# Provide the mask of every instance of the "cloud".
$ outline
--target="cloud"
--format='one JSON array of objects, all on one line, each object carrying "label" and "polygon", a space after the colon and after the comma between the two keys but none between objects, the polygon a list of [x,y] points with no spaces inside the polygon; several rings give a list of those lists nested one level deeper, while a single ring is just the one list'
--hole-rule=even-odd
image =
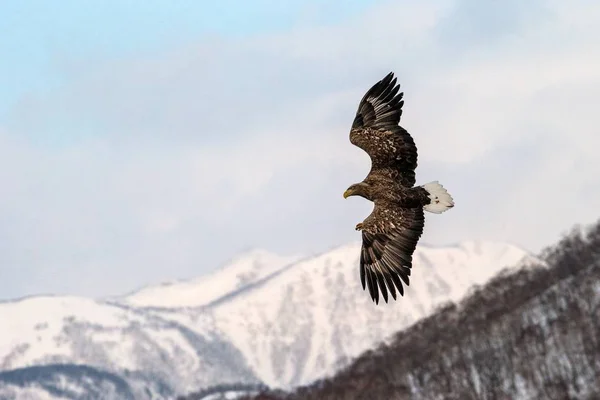
[{"label": "cloud", "polygon": [[7,297],[45,291],[98,295],[122,293],[144,283],[202,274],[242,248],[257,246],[283,252],[314,252],[358,238],[353,226],[370,213],[370,204],[342,199],[343,189],[367,175],[369,164],[366,154],[348,143],[348,130],[359,99],[367,88],[392,69],[398,74],[406,99],[402,123],[414,136],[419,148],[418,182],[440,180],[453,194],[458,206],[447,214],[428,218],[424,242],[447,243],[470,238],[509,240],[537,251],[575,223],[595,220],[595,172],[600,166],[596,156],[595,108],[600,92],[600,51],[594,42],[600,30],[593,22],[600,7],[584,0],[565,5],[556,1],[514,2],[500,8],[468,0],[384,3],[336,25],[292,28],[286,32],[235,39],[212,38],[157,54],[91,63],[64,61],[72,79],[57,91],[29,94],[11,111],[0,137],[0,178],[7,195],[0,198],[0,236],[3,244],[0,261],[9,271],[0,289]]}]

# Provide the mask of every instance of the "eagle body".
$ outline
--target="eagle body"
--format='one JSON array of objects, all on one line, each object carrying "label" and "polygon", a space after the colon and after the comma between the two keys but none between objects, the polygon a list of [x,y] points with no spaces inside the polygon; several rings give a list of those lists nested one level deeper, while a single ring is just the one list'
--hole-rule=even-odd
[{"label": "eagle body", "polygon": [[370,189],[368,194],[370,198],[367,200],[383,202],[384,201],[388,202],[389,206],[398,206],[406,208],[421,207],[428,205],[431,201],[429,194],[423,187],[415,187],[409,188],[399,183],[398,178],[386,172],[374,171],[363,181],[368,184]]},{"label": "eagle body", "polygon": [[390,73],[370,89],[364,96],[359,105],[349,136],[351,143],[362,149],[371,157],[371,170],[362,182],[352,185],[344,192],[344,197],[358,195],[374,203],[373,212],[361,223],[357,224],[356,229],[362,232],[362,246],[360,256],[360,277],[363,289],[368,289],[373,301],[378,304],[380,293],[387,303],[389,292],[395,300],[397,292],[404,295],[403,284],[409,285],[409,278],[412,266],[412,257],[424,228],[424,212],[441,213],[453,207],[454,203],[449,193],[437,182],[432,182],[416,187],[417,148],[411,135],[399,125],[403,103],[403,94],[396,83],[396,78]]},{"label": "eagle body", "polygon": [[350,131],[350,142],[371,155],[372,165],[371,172],[377,172],[381,174],[387,174],[393,181],[401,184],[406,187],[411,187],[416,183],[415,170],[417,166],[417,150],[414,142],[411,136],[402,128],[396,125],[395,129],[377,128],[379,129],[355,127]]}]

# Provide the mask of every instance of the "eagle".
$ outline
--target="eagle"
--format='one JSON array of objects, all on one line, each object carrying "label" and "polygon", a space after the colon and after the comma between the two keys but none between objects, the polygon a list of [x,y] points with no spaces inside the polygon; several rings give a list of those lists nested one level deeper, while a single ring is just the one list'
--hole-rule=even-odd
[{"label": "eagle", "polygon": [[344,192],[343,197],[360,196],[374,203],[373,212],[362,222],[357,224],[355,229],[362,233],[362,244],[359,263],[361,283],[364,291],[367,287],[374,303],[379,304],[379,293],[388,303],[388,290],[395,301],[397,292],[404,296],[403,282],[408,287],[412,264],[412,257],[424,228],[424,211],[439,214],[455,206],[453,198],[437,180],[416,187],[417,148],[411,135],[399,125],[404,101],[395,73],[391,72],[369,89],[360,102],[349,134],[350,142],[365,151],[371,158],[371,170],[363,181],[352,185]]}]

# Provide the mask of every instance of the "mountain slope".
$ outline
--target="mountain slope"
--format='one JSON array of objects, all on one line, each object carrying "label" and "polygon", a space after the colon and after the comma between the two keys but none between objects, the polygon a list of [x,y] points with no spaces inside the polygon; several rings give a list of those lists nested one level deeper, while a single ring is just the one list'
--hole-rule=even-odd
[{"label": "mountain slope", "polygon": [[110,400],[116,399],[127,400],[134,400],[135,396],[128,384],[124,379],[116,375],[85,366],[73,365],[47,365],[24,368],[0,373],[0,399],[7,400],[42,400],[46,399],[61,400],[77,400],[81,399]]},{"label": "mountain slope", "polygon": [[352,358],[433,311],[435,307],[447,301],[460,299],[473,284],[483,284],[503,268],[531,258],[525,251],[514,246],[502,243],[471,241],[456,246],[439,248],[420,246],[415,253],[413,273],[404,297],[395,302],[375,305],[361,287],[358,272],[359,243],[343,246],[319,256],[301,261],[282,272],[239,293],[225,302],[214,305],[213,310],[216,325],[232,343],[244,353],[250,366],[265,383],[273,387],[288,387],[306,383],[333,372]]},{"label": "mountain slope", "polygon": [[246,364],[244,356],[215,330],[210,316],[198,317],[194,331],[176,321],[138,309],[84,298],[70,297],[34,297],[10,303],[0,304],[0,320],[8,323],[0,334],[0,371],[7,371],[30,366],[41,366],[53,364],[75,364],[86,365],[126,377],[134,392],[179,393],[195,388],[211,385],[214,380],[224,383],[260,383]]},{"label": "mountain slope", "polygon": [[[74,297],[45,296],[0,303],[0,321],[7,321],[0,333],[0,372],[5,373],[34,366],[71,365],[86,366],[124,379],[136,399],[162,398],[225,384],[234,386],[267,384],[278,388],[307,383],[334,372],[364,350],[379,343],[398,330],[431,313],[436,306],[446,301],[461,298],[473,284],[482,284],[504,267],[529,258],[525,251],[508,244],[488,242],[466,242],[455,246],[439,248],[420,246],[415,255],[414,272],[404,297],[389,304],[374,305],[360,286],[357,267],[360,244],[356,243],[340,247],[320,255],[289,264],[290,258],[255,252],[240,257],[227,267],[197,281],[147,288],[127,297],[105,301]],[[46,380],[52,384],[55,376],[57,381],[76,381],[74,369],[66,369]]]},{"label": "mountain slope", "polygon": [[255,398],[263,400],[399,399],[425,400],[432,399],[508,399],[523,400],[546,399],[570,399],[593,400],[600,398],[600,269],[600,222],[584,234],[576,233],[564,239],[556,246],[545,252],[546,265],[533,268],[523,268],[512,274],[499,276],[457,304],[450,305],[396,335],[390,343],[364,353],[348,367],[330,379],[326,379],[290,393],[266,392]]},{"label": "mountain slope", "polygon": [[300,256],[280,256],[261,249],[257,249],[234,258],[226,265],[207,275],[192,280],[170,283],[147,287],[133,293],[120,300],[130,305],[145,307],[194,307],[206,305],[224,295],[257,281],[298,260]]}]

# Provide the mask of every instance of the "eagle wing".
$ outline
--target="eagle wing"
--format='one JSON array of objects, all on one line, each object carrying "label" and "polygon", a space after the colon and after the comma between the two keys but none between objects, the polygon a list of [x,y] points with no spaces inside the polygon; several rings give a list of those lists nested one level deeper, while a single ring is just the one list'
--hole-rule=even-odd
[{"label": "eagle wing", "polygon": [[423,208],[402,208],[376,203],[373,211],[362,224],[362,247],[360,257],[360,277],[363,289],[368,288],[373,301],[378,305],[380,292],[387,304],[388,300],[388,290],[396,300],[396,288],[402,297],[404,293],[402,282],[408,286],[412,265],[412,257],[424,228],[424,213]]},{"label": "eagle wing", "polygon": [[400,85],[395,84],[397,80],[391,72],[383,79],[369,89],[360,102],[350,133],[350,142],[365,151],[370,156],[372,164],[371,173],[384,174],[399,182],[406,187],[413,187],[415,183],[415,170],[417,166],[417,149],[413,139],[409,133],[399,125],[403,103],[403,92],[399,93]]}]

